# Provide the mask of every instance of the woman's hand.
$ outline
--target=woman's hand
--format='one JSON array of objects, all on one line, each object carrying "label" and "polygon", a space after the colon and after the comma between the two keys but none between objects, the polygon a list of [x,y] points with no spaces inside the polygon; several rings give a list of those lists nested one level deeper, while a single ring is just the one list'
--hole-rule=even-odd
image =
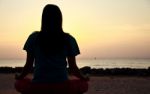
[{"label": "woman's hand", "polygon": [[68,59],[69,68],[69,72],[70,74],[75,76],[82,80],[87,81],[89,81],[89,76],[87,75],[82,74],[82,73],[77,66],[75,56],[70,57],[66,58]]},{"label": "woman's hand", "polygon": [[16,73],[15,75],[15,79],[18,80],[24,79],[23,78],[20,74]]},{"label": "woman's hand", "polygon": [[20,80],[27,76],[28,73],[31,72],[31,71],[33,67],[33,63],[34,59],[33,55],[28,52],[27,53],[27,57],[26,64],[25,64],[21,73],[22,74],[15,74],[15,78],[16,80]]},{"label": "woman's hand", "polygon": [[88,76],[81,76],[80,78],[74,75],[70,75],[68,76],[69,80],[78,80],[89,81],[90,80]]},{"label": "woman's hand", "polygon": [[90,79],[88,75],[82,75],[82,78],[79,79],[86,81],[89,81]]}]

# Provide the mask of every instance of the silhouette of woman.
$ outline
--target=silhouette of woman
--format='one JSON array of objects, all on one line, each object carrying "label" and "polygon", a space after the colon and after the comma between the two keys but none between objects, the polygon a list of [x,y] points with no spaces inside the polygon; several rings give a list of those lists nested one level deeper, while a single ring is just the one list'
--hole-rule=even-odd
[{"label": "silhouette of woman", "polygon": [[[50,4],[46,5],[43,11],[42,18],[41,31],[39,32],[33,32],[28,38],[24,46],[24,50],[26,50],[27,54],[26,64],[25,65],[21,74],[20,75],[16,75],[16,79],[21,81],[22,80],[26,77],[26,75],[30,72],[34,64],[34,69],[33,78],[31,82],[32,92],[35,85],[37,86],[43,86],[43,88],[45,84],[51,86],[52,83],[53,87],[55,83],[56,87],[56,90],[60,94],[62,91],[57,90],[57,86],[60,89],[61,85],[64,88],[66,84],[70,87],[65,90],[70,89],[70,94],[81,94],[87,90],[87,85],[86,81],[89,79],[81,75],[81,74],[76,64],[76,58],[75,58],[80,52],[76,41],[74,37],[67,33],[63,32],[62,25],[62,14],[60,10],[56,5],[55,5]],[[77,80],[69,80],[68,76],[67,63],[69,67],[69,73],[72,75],[76,76]],[[40,88],[40,89],[35,88],[35,92],[41,89],[41,87]],[[82,90],[81,89],[81,88],[85,88],[86,89]]]}]

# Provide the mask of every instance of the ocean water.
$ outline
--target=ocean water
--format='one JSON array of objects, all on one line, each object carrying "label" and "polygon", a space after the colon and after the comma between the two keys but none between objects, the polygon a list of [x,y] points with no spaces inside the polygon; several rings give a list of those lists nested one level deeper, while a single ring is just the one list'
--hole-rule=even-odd
[{"label": "ocean water", "polygon": [[[105,68],[103,69],[108,68],[146,68],[150,67],[150,59],[77,59],[77,64],[79,68],[86,66],[90,66],[92,68]],[[25,63],[25,60],[21,60],[17,59],[15,60],[0,60],[0,67],[8,66],[11,67],[23,67]]]}]

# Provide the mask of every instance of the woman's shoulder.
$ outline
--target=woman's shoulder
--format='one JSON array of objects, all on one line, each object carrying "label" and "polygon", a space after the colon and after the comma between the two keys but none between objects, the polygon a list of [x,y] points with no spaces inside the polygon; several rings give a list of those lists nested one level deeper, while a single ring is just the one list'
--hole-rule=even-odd
[{"label": "woman's shoulder", "polygon": [[75,39],[72,35],[68,33],[64,33],[66,38],[69,40],[75,40]]},{"label": "woman's shoulder", "polygon": [[31,42],[35,41],[39,34],[39,32],[37,31],[33,31],[35,32],[32,32],[29,36],[27,40],[29,41],[33,41]]},{"label": "woman's shoulder", "polygon": [[30,36],[37,36],[39,33],[39,31],[35,31],[31,33]]},{"label": "woman's shoulder", "polygon": [[67,35],[65,35],[66,37],[66,41],[70,42],[68,43],[72,45],[77,45],[77,42],[75,38],[73,38],[75,37],[68,33],[64,33]]},{"label": "woman's shoulder", "polygon": [[32,32],[29,36],[29,38],[34,38],[38,36],[39,32],[40,31],[36,31]]}]

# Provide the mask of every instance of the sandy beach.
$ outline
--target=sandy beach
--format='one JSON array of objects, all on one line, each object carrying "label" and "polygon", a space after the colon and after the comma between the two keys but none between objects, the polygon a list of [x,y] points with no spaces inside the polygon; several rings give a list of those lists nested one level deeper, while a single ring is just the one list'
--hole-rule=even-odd
[{"label": "sandy beach", "polygon": [[[84,94],[150,94],[150,77],[133,77],[121,76],[123,77],[115,76],[105,76],[99,77],[93,76],[90,78],[89,85],[89,89],[87,93]],[[14,74],[2,74],[1,72],[0,77],[0,94],[19,94],[16,90],[15,92],[14,85],[15,80],[14,78]]]}]

